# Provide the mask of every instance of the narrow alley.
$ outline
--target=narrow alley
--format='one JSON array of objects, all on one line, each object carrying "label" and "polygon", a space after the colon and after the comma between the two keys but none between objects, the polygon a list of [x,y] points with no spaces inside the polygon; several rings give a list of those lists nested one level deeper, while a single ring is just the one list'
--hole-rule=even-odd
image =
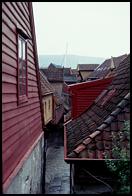
[{"label": "narrow alley", "polygon": [[63,130],[61,129],[51,133],[51,135],[49,135],[49,138],[47,142],[47,149],[46,166],[45,185],[45,194],[69,194],[70,192],[70,165],[65,162],[64,159],[64,154],[63,135]]},{"label": "narrow alley", "polygon": [[129,2],[110,3],[74,2],[56,2],[17,2],[2,2],[2,83],[2,133],[1,194],[10,194],[65,194],[76,195],[85,194],[89,195],[94,194],[108,195],[119,194],[130,194],[130,66],[129,29],[130,7]]}]

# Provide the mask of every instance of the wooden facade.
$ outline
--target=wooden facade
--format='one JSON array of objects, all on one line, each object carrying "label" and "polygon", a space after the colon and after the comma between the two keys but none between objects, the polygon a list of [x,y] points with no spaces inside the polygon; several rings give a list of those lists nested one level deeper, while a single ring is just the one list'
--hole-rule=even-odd
[{"label": "wooden facade", "polygon": [[[2,5],[2,157],[3,163],[2,167],[3,171],[3,183],[5,184],[10,177],[13,173],[16,167],[20,164],[22,159],[27,152],[36,141],[38,137],[43,134],[42,129],[43,131],[42,118],[41,103],[40,99],[41,99],[39,79],[38,64],[36,45],[32,3],[24,2],[3,2]],[[27,79],[27,91],[26,95],[27,99],[19,103],[18,78],[18,71],[19,67],[18,56],[18,35],[25,37],[27,36],[26,42],[27,46],[26,51],[26,57]]]},{"label": "wooden facade", "polygon": [[53,115],[54,111],[53,107],[54,109],[53,102],[53,96],[54,90],[51,85],[48,81],[46,77],[42,71],[39,71],[40,75],[41,88],[42,100],[43,109],[44,115],[44,124],[46,125],[53,120]]},{"label": "wooden facade", "polygon": [[88,109],[92,104],[98,95],[109,85],[112,80],[112,78],[108,78],[106,79],[98,80],[91,82],[85,82],[77,84],[69,85],[69,90],[71,97],[71,116],[72,118],[76,118]]}]

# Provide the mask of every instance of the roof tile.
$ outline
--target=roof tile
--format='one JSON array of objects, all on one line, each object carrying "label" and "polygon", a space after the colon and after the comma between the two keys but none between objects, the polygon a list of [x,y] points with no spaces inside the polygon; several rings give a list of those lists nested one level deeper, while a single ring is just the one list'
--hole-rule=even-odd
[{"label": "roof tile", "polygon": [[79,71],[92,71],[100,65],[98,64],[78,64],[77,67]]},{"label": "roof tile", "polygon": [[109,125],[111,123],[114,118],[113,116],[110,116],[103,122]]},{"label": "roof tile", "polygon": [[78,146],[74,151],[74,152],[78,154],[83,150],[85,149],[85,145],[82,144]]},{"label": "roof tile", "polygon": [[88,138],[84,140],[83,143],[84,145],[88,145],[92,140],[91,138]]},{"label": "roof tile", "polygon": [[97,151],[93,150],[88,149],[88,158],[91,159],[96,159],[96,152]]},{"label": "roof tile", "polygon": [[93,138],[100,133],[100,131],[96,131],[94,132],[88,136],[91,138]]},{"label": "roof tile", "polygon": [[112,148],[112,142],[110,141],[105,140],[104,142],[104,146],[105,150],[111,150]]},{"label": "roof tile", "polygon": [[103,150],[104,149],[104,145],[102,141],[97,141],[96,144],[98,150]]},{"label": "roof tile", "polygon": [[[67,129],[67,132],[72,132],[72,137],[68,137],[67,139],[67,143],[68,151],[69,152],[73,151],[76,147],[80,146],[81,144],[86,141],[86,146],[88,150],[88,158],[89,160],[91,156],[94,160],[95,156],[98,159],[99,156],[95,153],[96,149],[99,150],[98,148],[101,144],[101,143],[97,145],[95,144],[99,141],[103,141],[105,149],[103,153],[107,154],[107,158],[112,158],[112,144],[111,140],[112,140],[111,136],[115,138],[112,133],[114,133],[118,136],[120,130],[123,128],[126,115],[130,114],[128,110],[124,108],[129,108],[129,96],[127,95],[130,90],[129,85],[129,69],[128,69],[130,65],[130,55],[128,55],[127,58],[122,61],[117,67],[114,71],[116,75],[112,82],[106,90],[115,89],[116,89],[116,93],[114,94],[112,98],[105,103],[104,107],[101,108],[101,98],[97,100],[89,108],[86,112],[77,118],[78,119],[73,120],[66,125]],[[99,127],[100,125],[101,127],[100,134],[98,135],[95,134]],[[91,143],[88,138],[91,134]],[[125,73],[125,77],[128,80],[124,80],[123,78]],[[102,135],[103,131],[105,131],[105,135]],[[127,100],[124,96],[128,96]],[[85,150],[83,146],[81,150]],[[71,139],[76,138],[74,141]],[[79,153],[81,152],[80,150]]]},{"label": "roof tile", "polygon": [[100,159],[104,159],[104,152],[99,150],[97,150],[96,154],[97,152],[97,158]]},{"label": "roof tile", "polygon": [[112,138],[111,132],[109,131],[110,132],[106,131],[103,131],[103,139],[106,140],[111,140]]},{"label": "roof tile", "polygon": [[40,71],[39,74],[40,72],[40,78],[41,86],[41,90],[42,96],[47,95],[45,94],[50,94],[54,92],[54,90],[51,85],[48,81],[45,75]]},{"label": "roof tile", "polygon": [[88,152],[86,148],[85,150],[84,150],[79,153],[79,157],[82,158],[87,158],[88,156]]},{"label": "roof tile", "polygon": [[94,142],[92,142],[88,144],[87,147],[88,149],[92,150],[96,150],[96,143]]}]

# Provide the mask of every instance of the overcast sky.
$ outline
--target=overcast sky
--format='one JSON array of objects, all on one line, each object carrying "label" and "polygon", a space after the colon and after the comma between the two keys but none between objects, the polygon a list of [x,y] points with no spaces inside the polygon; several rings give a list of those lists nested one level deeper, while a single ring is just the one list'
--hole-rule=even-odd
[{"label": "overcast sky", "polygon": [[121,55],[125,53],[129,53],[130,49],[130,3],[128,2],[78,2],[33,2],[34,17],[35,21],[35,26],[37,42],[38,54],[64,54],[66,51],[66,46],[67,44],[67,54],[73,54],[100,57],[109,58],[108,57]]}]

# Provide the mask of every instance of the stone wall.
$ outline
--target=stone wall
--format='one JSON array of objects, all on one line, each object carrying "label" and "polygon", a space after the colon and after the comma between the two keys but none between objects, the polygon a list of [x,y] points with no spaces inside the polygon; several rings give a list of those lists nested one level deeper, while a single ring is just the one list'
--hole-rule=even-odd
[{"label": "stone wall", "polygon": [[42,193],[42,181],[43,173],[44,153],[44,137],[42,137],[39,141],[26,161],[8,188],[4,194],[37,194]]}]

